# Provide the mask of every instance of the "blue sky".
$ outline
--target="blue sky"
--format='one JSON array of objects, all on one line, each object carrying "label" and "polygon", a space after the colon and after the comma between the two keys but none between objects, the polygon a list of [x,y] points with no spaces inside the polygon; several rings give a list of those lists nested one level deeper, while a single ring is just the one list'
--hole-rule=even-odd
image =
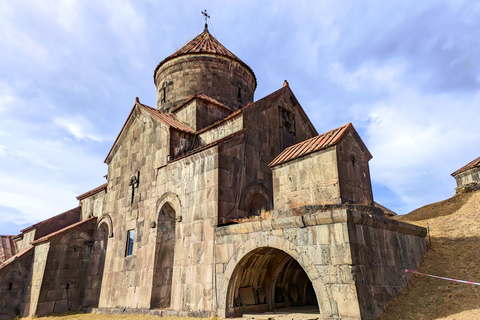
[{"label": "blue sky", "polygon": [[455,181],[449,174],[480,155],[480,65],[477,60],[480,55],[480,5],[474,1],[218,1],[29,1],[5,1],[0,8],[0,118],[0,234],[17,234],[22,228],[77,206],[76,196],[105,182],[106,166],[103,161],[134,103],[136,95],[145,104],[155,107],[156,95],[152,74],[158,62],[178,49],[202,31],[204,21],[200,13],[205,8],[211,15],[210,31],[219,41],[251,67],[257,76],[256,100],[280,88],[285,78],[320,134],[351,121],[373,155],[370,165],[375,200],[402,215],[420,206],[447,198],[454,194]]}]

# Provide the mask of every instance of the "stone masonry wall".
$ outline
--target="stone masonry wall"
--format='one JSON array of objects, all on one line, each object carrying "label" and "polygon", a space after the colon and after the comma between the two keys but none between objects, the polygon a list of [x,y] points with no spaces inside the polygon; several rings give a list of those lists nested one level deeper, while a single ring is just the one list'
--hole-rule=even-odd
[{"label": "stone masonry wall", "polygon": [[177,105],[188,98],[198,93],[202,93],[232,108],[238,107],[238,91],[241,90],[241,101],[240,106],[244,106],[253,101],[253,97],[256,84],[254,74],[240,63],[229,58],[218,55],[210,54],[196,54],[194,55],[183,55],[168,61],[159,68],[155,75],[155,83],[157,87],[157,108],[163,110],[167,110]]},{"label": "stone masonry wall", "polygon": [[[245,211],[250,205],[245,198],[250,189],[263,190],[262,196],[267,195],[270,208],[273,202],[272,172],[268,165],[282,150],[282,132],[279,128],[279,106],[295,115],[295,141],[299,142],[314,136],[316,132],[300,109],[289,88],[284,88],[256,102],[254,106],[245,108],[242,112],[242,124],[246,131],[244,141],[244,146],[230,154],[236,160],[230,159],[220,161],[221,169],[220,175],[222,187],[225,191],[222,197],[222,203],[219,207],[219,222],[232,219],[242,218],[249,214]],[[240,170],[243,174],[235,176],[239,165],[243,166]],[[237,202],[240,207],[232,210],[232,206],[237,206]]]},{"label": "stone masonry wall", "polygon": [[230,114],[231,112],[212,103],[208,103],[200,98],[195,98],[184,106],[179,109],[174,111],[176,119],[180,121],[188,126],[195,131],[199,130],[212,124],[215,122],[224,118]]},{"label": "stone masonry wall", "polygon": [[[149,308],[152,278],[151,271],[153,267],[153,238],[152,234],[155,230],[150,227],[150,222],[155,220],[153,216],[157,199],[154,192],[158,172],[157,167],[167,164],[170,138],[168,127],[151,118],[150,115],[138,111],[132,120],[114,156],[108,164],[108,190],[105,198],[104,213],[112,218],[113,237],[108,239],[108,245],[106,249],[105,265],[99,302],[99,307],[116,307]],[[127,230],[134,230],[133,255],[126,256]],[[133,176],[138,177],[138,184],[130,185],[130,181]]]},{"label": "stone masonry wall", "polygon": [[103,211],[103,206],[105,198],[105,191],[101,191],[91,196],[84,199],[80,200],[80,205],[82,212],[82,220],[85,220],[91,217],[99,217],[102,215]]},{"label": "stone masonry wall", "polygon": [[12,239],[12,236],[0,236],[0,264],[1,264],[5,261],[11,257],[16,254],[16,249]]},{"label": "stone masonry wall", "polygon": [[196,114],[197,108],[196,106],[197,100],[195,99],[178,109],[173,111],[174,114],[176,119],[189,127],[193,130],[196,131],[198,130],[196,124]]},{"label": "stone masonry wall", "polygon": [[230,135],[243,129],[243,119],[242,114],[239,114],[211,128],[199,133],[197,137],[199,145],[206,145]]},{"label": "stone masonry wall", "polygon": [[34,241],[35,237],[35,229],[31,229],[24,233],[22,233],[22,237],[14,239],[15,243],[18,252],[20,252],[27,248],[31,246],[30,242]]},{"label": "stone masonry wall", "polygon": [[[219,146],[216,146],[170,164],[159,178],[163,183],[157,190],[158,195],[170,192],[178,195],[178,206],[174,207],[177,217],[181,215],[181,220],[176,223],[172,284],[172,292],[170,309],[188,312],[195,314],[206,311],[212,310],[213,289],[212,285],[213,269],[213,228],[217,224],[218,200],[218,168],[219,164],[218,151]],[[163,199],[162,204],[168,201]]]},{"label": "stone masonry wall", "polygon": [[350,129],[337,145],[337,158],[341,198],[343,203],[348,203],[350,202],[369,205],[373,203],[373,198],[368,160],[370,160],[366,148],[356,139],[360,139],[356,133]]},{"label": "stone masonry wall", "polygon": [[[188,312],[198,312],[211,309],[212,283],[213,229],[217,221],[218,179],[218,151],[216,146],[157,167],[162,162],[156,156],[165,154],[156,151],[169,146],[164,142],[170,138],[162,134],[162,129],[155,129],[160,124],[151,122],[147,117],[134,120],[121,145],[109,165],[109,183],[104,212],[112,218],[113,238],[109,238],[105,261],[105,270],[99,304],[100,311],[117,307],[137,309],[148,309],[152,300],[152,291],[155,277],[163,277],[165,274],[154,274],[157,231],[156,226],[162,222],[158,215],[167,202],[175,213],[175,242],[170,308],[174,310],[184,310]],[[135,234],[132,256],[125,256],[128,230],[133,230]],[[130,176],[140,171],[139,183],[135,188],[132,204],[132,187],[128,185]]]},{"label": "stone masonry wall", "polygon": [[25,292],[24,299],[21,306],[21,313],[22,317],[33,316],[37,313],[38,300],[42,285],[45,268],[47,260],[50,243],[46,242],[34,246],[34,259],[33,263],[32,270],[27,281],[27,286]]},{"label": "stone masonry wall", "polygon": [[458,174],[454,177],[456,179],[457,187],[461,187],[471,183],[476,183],[480,184],[480,167],[475,167],[475,168],[462,172]]},{"label": "stone masonry wall", "polygon": [[[383,290],[389,290],[393,284],[404,285],[402,267],[406,266],[417,267],[425,249],[425,229],[384,218],[343,209],[326,212],[307,212],[302,216],[278,216],[274,210],[273,219],[250,222],[233,225],[217,227],[215,231],[216,241],[215,251],[217,300],[217,314],[222,317],[228,317],[234,314],[233,301],[228,299],[231,281],[236,281],[232,276],[238,264],[248,253],[263,247],[275,248],[285,252],[297,261],[309,277],[315,290],[322,318],[361,319],[372,305],[372,301],[362,297],[366,289],[377,293],[377,279],[372,279],[373,272],[369,273],[366,269],[376,266],[374,261],[360,261],[359,256],[366,258],[369,253],[375,250],[380,253],[385,251],[394,252],[393,243],[380,246],[379,242],[385,243],[395,237],[400,239],[398,243],[404,247],[404,258],[411,263],[404,264],[400,256],[387,256],[391,260],[385,270],[380,270],[380,277],[388,276],[387,285]],[[367,237],[370,233],[377,244],[369,242],[360,247],[357,242],[363,231]],[[375,295],[373,299],[379,305],[383,305],[379,295]],[[356,238],[350,230],[357,230]],[[392,263],[399,264],[395,268],[391,268]],[[252,277],[258,276],[252,273]]]},{"label": "stone masonry wall", "polygon": [[[229,115],[232,111],[222,108],[212,103],[208,103],[198,98],[196,109],[196,126],[197,130],[198,130],[212,124],[217,121],[222,119]],[[238,107],[241,105],[237,106]]]},{"label": "stone masonry wall", "polygon": [[293,208],[307,205],[320,204],[341,204],[341,199],[339,181],[339,175],[337,167],[337,155],[335,145],[333,147],[310,154],[273,167],[274,208],[277,210]]},{"label": "stone masonry wall", "polygon": [[[380,315],[385,304],[393,298],[407,283],[407,277],[403,275],[403,269],[416,270],[420,264],[423,256],[426,252],[425,233],[421,230],[416,230],[410,227],[406,228],[406,224],[398,224],[397,231],[385,229],[384,219],[378,219],[373,215],[370,225],[349,223],[348,228],[351,247],[352,262],[355,266],[355,276],[357,291],[361,309],[362,319],[374,319]],[[388,220],[389,223],[393,228],[398,221]]]},{"label": "stone masonry wall", "polygon": [[83,224],[79,227],[60,237],[55,237],[50,240],[49,250],[41,288],[38,300],[38,305],[36,315],[40,316],[44,316],[54,312],[59,313],[78,310],[83,305],[87,272],[91,256],[91,251],[93,244],[93,232],[96,222],[96,218]]},{"label": "stone masonry wall", "polygon": [[0,320],[8,320],[12,319],[19,314],[27,283],[33,260],[33,249],[31,249],[19,256],[14,260],[3,266],[0,270]]}]

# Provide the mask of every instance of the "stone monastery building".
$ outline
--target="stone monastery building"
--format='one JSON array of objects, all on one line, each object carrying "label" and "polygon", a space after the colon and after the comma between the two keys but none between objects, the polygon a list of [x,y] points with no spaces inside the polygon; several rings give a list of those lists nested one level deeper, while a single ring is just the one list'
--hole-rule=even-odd
[{"label": "stone monastery building", "polygon": [[25,229],[17,236],[0,237],[0,319],[11,319],[17,314],[24,316],[44,315],[71,310],[111,313],[129,312],[175,315],[234,317],[245,313],[272,312],[286,307],[311,306],[321,319],[374,319],[381,313],[383,307],[407,282],[403,269],[417,269],[425,252],[425,229],[387,218],[374,204],[368,163],[372,156],[351,123],[319,135],[302,108],[286,81],[280,89],[254,102],[256,78],[251,68],[216,40],[206,29],[182,48],[159,63],[153,74],[158,96],[156,109],[146,106],[137,99],[125,123],[105,160],[108,166],[107,183],[78,196],[78,207]]}]

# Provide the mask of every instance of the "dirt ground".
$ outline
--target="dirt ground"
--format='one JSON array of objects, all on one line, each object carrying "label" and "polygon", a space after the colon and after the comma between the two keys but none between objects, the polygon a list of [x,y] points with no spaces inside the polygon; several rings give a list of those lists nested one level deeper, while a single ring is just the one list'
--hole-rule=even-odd
[{"label": "dirt ground", "polygon": [[[397,219],[430,228],[431,244],[418,271],[439,276],[475,282],[480,282],[480,191],[468,194],[460,194],[449,199],[420,208],[405,216],[398,216]],[[401,291],[399,295],[386,306],[385,311],[379,319],[383,320],[412,319],[459,319],[480,319],[480,286],[459,283],[427,277],[419,275],[414,275],[405,289]],[[429,239],[427,235],[427,245],[429,245]]]}]

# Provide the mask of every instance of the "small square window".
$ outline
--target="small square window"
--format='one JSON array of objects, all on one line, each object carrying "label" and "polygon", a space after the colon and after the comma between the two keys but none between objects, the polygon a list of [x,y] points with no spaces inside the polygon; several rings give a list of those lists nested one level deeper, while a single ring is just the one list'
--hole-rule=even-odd
[{"label": "small square window", "polygon": [[131,256],[133,253],[134,235],[134,230],[128,230],[127,233],[127,239],[126,254],[124,255],[128,256]]}]

